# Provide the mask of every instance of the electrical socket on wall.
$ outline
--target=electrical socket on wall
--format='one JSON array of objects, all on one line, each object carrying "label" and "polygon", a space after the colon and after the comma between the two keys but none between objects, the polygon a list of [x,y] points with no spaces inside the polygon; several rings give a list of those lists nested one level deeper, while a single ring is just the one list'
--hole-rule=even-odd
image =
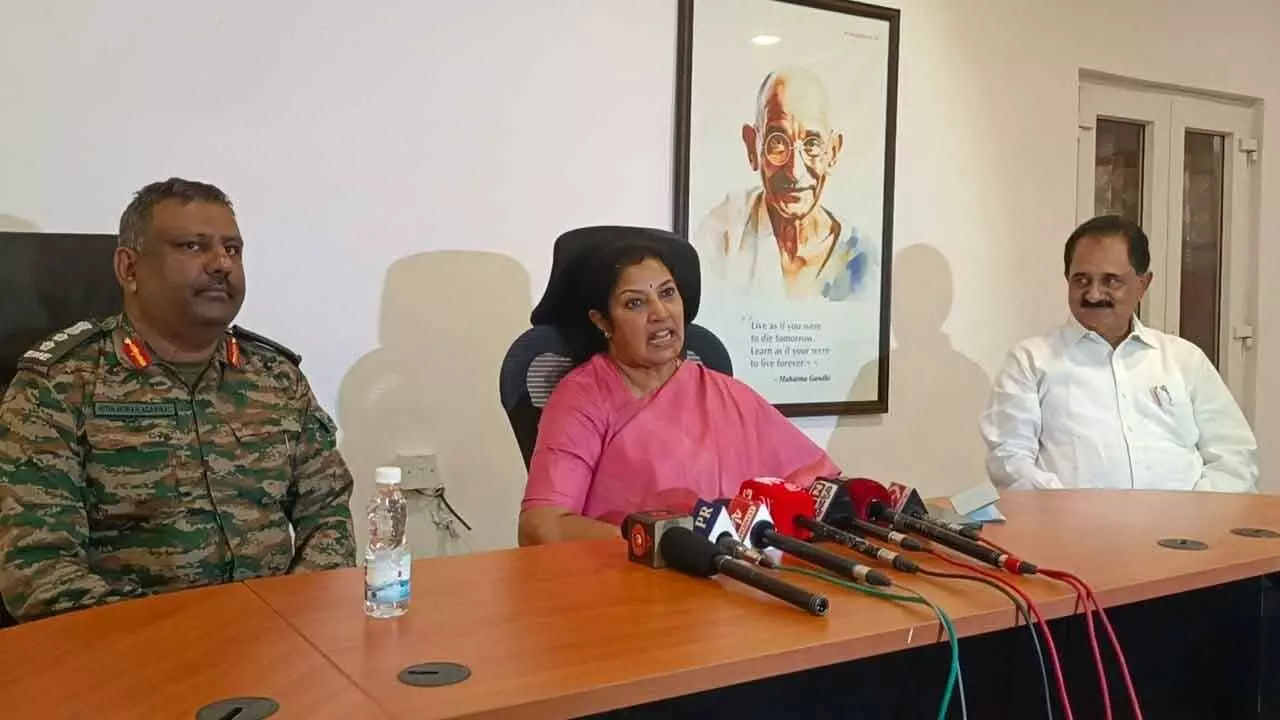
[{"label": "electrical socket on wall", "polygon": [[431,450],[421,450],[415,451],[398,453],[395,459],[395,464],[402,470],[402,490],[433,490],[444,486],[439,473],[436,453]]}]

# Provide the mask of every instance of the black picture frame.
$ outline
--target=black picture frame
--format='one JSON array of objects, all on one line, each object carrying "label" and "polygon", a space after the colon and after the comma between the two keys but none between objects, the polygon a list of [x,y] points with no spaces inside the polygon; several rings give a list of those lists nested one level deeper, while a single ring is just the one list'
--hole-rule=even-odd
[{"label": "black picture frame", "polygon": [[[777,401],[768,390],[747,381],[786,416],[870,415],[887,413],[889,400],[889,367],[894,195],[900,22],[900,10],[847,0],[727,0],[736,3],[746,13],[765,6],[788,5],[816,13],[837,13],[883,23],[887,41],[886,46],[882,196],[880,225],[877,229],[879,275],[877,353],[863,365],[863,371],[875,366],[875,397],[858,397],[854,395],[863,374],[842,397],[833,389],[832,396],[795,402]],[[693,243],[690,200],[692,153],[691,120],[694,105],[694,55],[699,38],[695,37],[695,14],[700,5],[726,0],[679,0],[675,100],[673,227],[676,233]],[[747,359],[730,347],[736,374],[738,369],[747,365]],[[704,255],[704,309],[706,305],[707,263]],[[832,240],[841,240],[837,230]],[[846,128],[846,132],[857,132],[857,128]],[[702,313],[698,323],[704,324]]]}]

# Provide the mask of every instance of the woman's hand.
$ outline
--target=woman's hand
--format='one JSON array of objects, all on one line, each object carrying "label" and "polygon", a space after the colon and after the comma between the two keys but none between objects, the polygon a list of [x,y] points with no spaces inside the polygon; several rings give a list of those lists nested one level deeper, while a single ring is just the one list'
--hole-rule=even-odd
[{"label": "woman's hand", "polygon": [[620,524],[612,524],[588,518],[563,508],[547,506],[527,509],[520,512],[518,528],[518,541],[520,546],[526,546],[585,539],[597,539],[610,537],[622,540]]},{"label": "woman's hand", "polygon": [[[604,514],[598,519],[588,518],[564,508],[547,506],[532,508],[522,511],[519,518],[518,541],[521,546],[526,546],[574,540],[610,537],[621,539],[621,525],[627,514],[622,511],[612,511]],[[670,488],[648,494],[638,511],[652,511],[663,510],[688,515],[699,498],[696,492],[687,488]]]}]

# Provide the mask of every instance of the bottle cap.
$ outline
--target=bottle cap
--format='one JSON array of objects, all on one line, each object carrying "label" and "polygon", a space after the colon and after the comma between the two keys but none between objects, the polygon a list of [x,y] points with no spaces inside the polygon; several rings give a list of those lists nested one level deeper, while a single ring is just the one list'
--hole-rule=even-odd
[{"label": "bottle cap", "polygon": [[402,472],[400,467],[380,467],[375,470],[375,480],[376,484],[391,485],[397,485],[401,483],[402,479]]}]

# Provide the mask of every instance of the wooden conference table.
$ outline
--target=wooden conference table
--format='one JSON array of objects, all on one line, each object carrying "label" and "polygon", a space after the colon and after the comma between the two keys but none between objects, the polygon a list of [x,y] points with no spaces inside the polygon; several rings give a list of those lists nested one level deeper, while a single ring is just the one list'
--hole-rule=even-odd
[{"label": "wooden conference table", "polygon": [[[560,718],[593,714],[923,646],[938,645],[938,621],[924,608],[877,600],[794,574],[787,579],[829,595],[829,615],[815,618],[727,579],[708,581],[628,563],[621,538],[416,561],[412,605],[405,617],[372,621],[362,615],[362,574],[357,569],[260,580],[151,598],[61,616],[0,632],[0,705],[8,716],[191,717],[201,704],[232,695],[270,696],[281,704],[280,717],[382,717],[458,718],[463,717]],[[1129,604],[1280,572],[1280,540],[1233,535],[1232,528],[1280,528],[1280,497],[1155,492],[1058,491],[1007,495],[1000,503],[1009,523],[990,526],[983,532],[1031,562],[1076,572],[1092,584],[1104,606]],[[1016,616],[1005,597],[986,587],[898,575],[951,614],[959,635],[972,636],[1012,628]],[[450,660],[470,667],[470,679],[447,687],[419,688],[398,682],[398,673],[411,664]],[[1017,580],[1050,618],[1073,614],[1076,598],[1066,587],[1043,577]],[[919,693],[940,694],[945,667],[921,671]],[[1191,538],[1209,545],[1203,552],[1158,547],[1161,538]],[[1097,683],[1091,674],[1073,683]],[[947,567],[925,558],[927,567]]]},{"label": "wooden conference table", "polygon": [[386,717],[362,692],[243,584],[230,584],[110,605],[0,630],[0,718],[190,718],[205,704],[228,697],[264,695],[277,701],[287,717]]}]

